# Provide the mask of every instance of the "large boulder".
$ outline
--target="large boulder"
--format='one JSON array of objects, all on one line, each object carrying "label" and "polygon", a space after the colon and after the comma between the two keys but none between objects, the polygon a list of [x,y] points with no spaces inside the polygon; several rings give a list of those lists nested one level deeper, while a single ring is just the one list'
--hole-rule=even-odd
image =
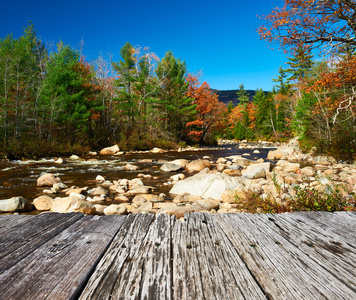
[{"label": "large boulder", "polygon": [[110,147],[104,148],[100,151],[100,155],[114,155],[121,151],[120,150],[118,145],[115,145]]},{"label": "large boulder", "polygon": [[210,160],[203,159],[199,159],[191,162],[186,166],[186,171],[191,172],[199,172],[206,168],[207,168],[211,169],[211,165],[209,161]]},{"label": "large boulder", "polygon": [[242,171],[242,175],[248,178],[253,179],[262,178],[266,178],[266,176],[270,171],[271,164],[269,163],[261,163],[259,164],[254,164],[250,165],[246,168],[247,169]]},{"label": "large boulder", "polygon": [[173,163],[167,162],[168,163],[164,163],[161,167],[160,170],[164,171],[165,172],[172,172],[180,170],[183,167],[179,165]]},{"label": "large boulder", "polygon": [[9,199],[6,199],[0,200],[0,212],[14,212],[29,211],[33,209],[33,205],[27,200],[24,198],[20,196],[21,197],[13,197]]},{"label": "large boulder", "polygon": [[65,213],[76,212],[76,213],[80,212],[84,214],[90,215],[94,215],[95,213],[95,209],[93,205],[86,201],[78,197],[72,196],[64,198],[57,198],[52,204],[51,210],[52,212]]},{"label": "large boulder", "polygon": [[56,183],[60,183],[61,181],[61,179],[55,175],[53,174],[44,174],[38,178],[37,181],[37,186],[42,187],[51,187]]},{"label": "large boulder", "polygon": [[53,198],[49,197],[50,196],[43,195],[33,200],[33,203],[36,209],[42,211],[49,211],[51,208],[54,201]]},{"label": "large boulder", "polygon": [[200,196],[203,198],[209,198],[220,200],[223,193],[227,190],[232,190],[239,186],[240,184],[238,180],[225,174],[219,173],[214,174],[197,174],[191,177],[185,179],[176,183],[170,191],[171,194],[179,195],[181,194],[188,193],[192,195]]}]

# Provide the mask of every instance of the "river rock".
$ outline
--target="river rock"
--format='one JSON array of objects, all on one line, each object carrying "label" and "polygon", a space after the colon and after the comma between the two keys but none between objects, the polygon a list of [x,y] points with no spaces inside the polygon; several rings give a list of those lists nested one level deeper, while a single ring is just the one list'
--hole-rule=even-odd
[{"label": "river rock", "polygon": [[133,186],[130,190],[125,193],[128,195],[132,195],[145,194],[149,194],[153,189],[153,187],[149,186]]},{"label": "river rock", "polygon": [[33,205],[27,200],[20,196],[18,197],[13,197],[9,199],[6,199],[0,200],[0,212],[13,212],[30,211],[33,209]]},{"label": "river rock", "polygon": [[240,176],[241,174],[241,170],[240,170],[227,169],[223,170],[223,173],[228,175],[231,176]]},{"label": "river rock", "polygon": [[217,164],[224,164],[228,161],[224,158],[221,157],[217,159],[219,160],[216,161]]},{"label": "river rock", "polygon": [[182,166],[174,164],[175,163],[166,162],[168,163],[164,163],[160,168],[160,170],[164,171],[165,172],[172,172],[180,170],[182,167]]},{"label": "river rock", "polygon": [[139,207],[133,211],[133,213],[152,213],[153,211],[153,206],[152,202],[146,202],[142,204]]},{"label": "river rock", "polygon": [[96,214],[98,215],[102,215],[106,214],[104,212],[105,208],[109,207],[107,205],[97,204],[92,205],[94,206]]},{"label": "river rock", "polygon": [[136,205],[138,207],[144,203],[147,202],[147,199],[144,197],[140,195],[135,196],[132,200],[132,203]]},{"label": "river rock", "polygon": [[121,202],[125,203],[123,202],[128,202],[130,201],[129,198],[123,195],[118,195],[115,197],[115,201]]},{"label": "river rock", "polygon": [[209,161],[210,160],[203,159],[199,159],[191,162],[186,166],[186,171],[189,172],[199,172],[206,168],[207,168],[211,169],[211,165]]},{"label": "river rock", "polygon": [[178,195],[186,193],[190,193],[192,195],[200,196],[204,198],[209,198],[220,200],[224,191],[228,190],[232,190],[236,188],[240,184],[238,180],[225,174],[218,173],[214,174],[197,174],[191,177],[185,179],[176,183],[170,191],[170,193]]},{"label": "river rock", "polygon": [[248,166],[247,169],[242,171],[242,175],[248,178],[253,179],[262,178],[266,178],[266,173],[267,175],[270,171],[270,168],[271,166],[269,162],[267,163],[253,164]]},{"label": "river rock", "polygon": [[95,213],[95,209],[93,205],[86,201],[80,198],[76,197],[68,197],[64,198],[56,198],[53,203],[51,209],[52,212],[65,213],[76,212],[76,213],[80,212],[84,214],[90,215],[94,215]]},{"label": "river rock", "polygon": [[119,205],[115,204],[112,204],[105,208],[103,212],[104,212],[105,215],[125,215],[127,213],[127,209],[124,205],[120,204]]},{"label": "river rock", "polygon": [[168,214],[172,216],[173,215],[178,219],[183,218],[185,213],[193,212],[193,209],[189,207],[184,206],[180,206],[172,205],[170,206],[164,207],[158,210],[157,213],[157,214],[164,213]]},{"label": "river rock", "polygon": [[100,183],[103,182],[105,182],[105,178],[101,175],[97,175],[96,179],[95,180]]},{"label": "river rock", "polygon": [[152,153],[163,153],[166,152],[162,149],[155,147],[151,150],[149,151]]},{"label": "river rock", "polygon": [[117,145],[112,145],[114,146],[104,148],[100,151],[100,155],[114,155],[120,151],[119,146]]},{"label": "river rock", "polygon": [[298,163],[292,163],[288,162],[288,164],[284,166],[283,171],[287,173],[295,173],[300,170],[300,164]]},{"label": "river rock", "polygon": [[147,194],[140,194],[140,196],[141,196],[147,200],[147,201],[152,202],[161,202],[165,200],[165,196],[167,196],[163,193],[159,194],[161,195]]},{"label": "river rock", "polygon": [[198,200],[192,204],[192,207],[194,211],[199,212],[197,211],[202,211],[204,210],[209,211],[213,209],[218,209],[219,207],[219,203],[213,200],[209,199],[201,199],[203,200]]},{"label": "river rock", "polygon": [[90,194],[93,196],[100,195],[104,195],[104,196],[108,194],[108,191],[102,187],[100,186],[96,188],[92,190],[91,190]]},{"label": "river rock", "polygon": [[62,164],[66,163],[66,160],[63,158],[59,158],[55,160],[54,163],[58,164]]},{"label": "river rock", "polygon": [[189,203],[194,202],[198,200],[200,200],[203,198],[200,196],[192,195],[188,193],[184,193],[184,194],[179,195],[174,198],[173,201],[175,203]]},{"label": "river rock", "polygon": [[73,161],[74,160],[81,160],[81,158],[79,156],[75,155],[71,155],[68,159]]},{"label": "river rock", "polygon": [[185,159],[177,159],[170,162],[177,165],[178,165],[184,168],[185,167],[189,164],[189,161]]},{"label": "river rock", "polygon": [[52,198],[48,196],[44,195],[34,199],[33,202],[34,207],[35,205],[36,210],[43,211],[49,211],[51,208],[53,202],[54,202],[53,198]]},{"label": "river rock", "polygon": [[37,181],[37,186],[42,187],[51,187],[56,183],[60,183],[61,181],[61,179],[55,175],[53,174],[44,174],[38,178]]},{"label": "river rock", "polygon": [[215,167],[218,172],[222,172],[227,166],[228,165],[222,164],[217,164],[216,167]]},{"label": "river rock", "polygon": [[181,173],[179,174],[177,174],[170,176],[170,179],[174,180],[172,181],[177,181],[185,179],[185,175]]},{"label": "river rock", "polygon": [[140,168],[139,166],[128,163],[128,164],[125,165],[124,168],[125,171],[136,171],[140,169]]},{"label": "river rock", "polygon": [[284,158],[282,157],[286,157],[290,154],[293,153],[293,150],[287,149],[276,149],[278,150],[269,151],[267,157],[267,159],[274,160],[278,160]]}]

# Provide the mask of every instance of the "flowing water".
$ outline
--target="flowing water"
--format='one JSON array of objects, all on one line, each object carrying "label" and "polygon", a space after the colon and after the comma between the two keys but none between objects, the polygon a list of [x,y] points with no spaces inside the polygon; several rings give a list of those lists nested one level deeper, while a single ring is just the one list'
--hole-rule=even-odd
[{"label": "flowing water", "polygon": [[[232,155],[241,155],[248,152],[251,156],[245,158],[256,160],[260,158],[266,159],[268,152],[272,148],[256,148],[261,152],[258,154],[253,154],[253,149],[240,149],[236,146],[213,148],[195,151],[170,151],[159,154],[154,154],[149,152],[137,153],[129,153],[119,156],[82,156],[83,161],[74,161],[61,164],[55,163],[55,158],[46,158],[39,160],[32,160],[0,162],[0,199],[5,199],[17,196],[22,196],[31,201],[42,194],[43,188],[37,187],[36,182],[38,177],[43,173],[52,173],[60,177],[64,183],[70,186],[87,187],[91,188],[96,186],[95,179],[97,175],[101,175],[106,179],[112,181],[125,178],[130,179],[136,178],[139,173],[152,175],[152,178],[142,178],[144,184],[155,188],[154,194],[158,194],[162,192],[168,195],[171,186],[164,185],[173,174],[182,173],[182,171],[174,172],[161,172],[159,167],[163,164],[163,160],[170,161],[177,159],[186,159],[190,161],[208,156],[211,161],[215,161],[220,157],[226,157]],[[141,166],[139,171],[124,171],[124,167],[126,163],[130,163]],[[153,163],[139,163],[144,159],[152,159]]]}]

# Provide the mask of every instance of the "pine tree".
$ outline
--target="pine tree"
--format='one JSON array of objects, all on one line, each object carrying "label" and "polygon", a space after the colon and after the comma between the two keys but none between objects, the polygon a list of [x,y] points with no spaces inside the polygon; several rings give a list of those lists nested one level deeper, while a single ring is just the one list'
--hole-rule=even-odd
[{"label": "pine tree", "polygon": [[304,47],[300,47],[296,49],[293,57],[288,57],[288,62],[289,68],[285,70],[286,72],[290,74],[290,76],[289,80],[296,81],[300,81],[304,79],[310,72],[312,69],[314,64],[312,58],[313,60],[313,56],[311,52],[311,49],[305,46]]},{"label": "pine tree", "polygon": [[187,73],[186,68],[186,64],[179,59],[175,58],[172,52],[168,51],[157,66],[156,73],[161,84],[161,88],[158,94],[159,100],[157,104],[164,113],[163,117],[165,121],[165,130],[171,132],[177,140],[183,139],[187,131],[185,124],[192,120],[192,119],[196,113],[196,105],[192,104],[194,100],[186,96],[188,85],[186,78]]}]

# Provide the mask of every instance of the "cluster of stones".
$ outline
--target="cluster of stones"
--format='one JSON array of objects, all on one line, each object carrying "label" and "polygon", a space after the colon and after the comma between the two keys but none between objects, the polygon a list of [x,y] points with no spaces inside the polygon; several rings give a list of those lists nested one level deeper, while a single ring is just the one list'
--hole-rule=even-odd
[{"label": "cluster of stones", "polygon": [[[251,190],[263,198],[272,197],[281,204],[289,197],[295,193],[295,187],[311,186],[324,193],[331,185],[341,185],[345,188],[341,190],[345,198],[356,191],[356,166],[348,164],[338,164],[332,157],[322,156],[316,156],[301,153],[296,142],[292,140],[289,144],[281,146],[275,150],[269,151],[267,159],[273,162],[266,162],[262,159],[256,160],[249,160],[247,154],[237,155],[221,158],[216,161],[210,161],[208,156],[190,162],[183,159],[162,163],[161,170],[165,172],[186,172],[172,175],[168,184],[173,185],[170,194],[174,196],[172,201],[165,201],[166,195],[162,194],[158,195],[153,194],[154,187],[144,185],[143,180],[151,175],[140,174],[134,180],[118,179],[111,182],[100,175],[96,177],[97,186],[91,189],[87,187],[69,187],[53,174],[43,174],[37,181],[37,186],[46,187],[43,191],[44,195],[34,199],[33,204],[21,197],[14,197],[10,199],[0,201],[0,211],[18,211],[36,209],[40,211],[47,211],[64,213],[71,212],[80,212],[87,214],[121,215],[131,213],[167,213],[181,219],[186,212],[232,213],[240,212],[238,201],[246,195],[246,191]],[[137,170],[139,166],[127,164],[124,170]],[[67,196],[54,198],[48,194],[55,195],[60,192]],[[241,143],[240,148],[252,148],[246,143]],[[115,147],[110,155],[117,155],[119,149]],[[150,151],[160,154],[163,150],[156,148]],[[117,204],[109,204],[114,200]],[[146,160],[141,163],[153,162]],[[254,153],[258,154],[257,148]]]}]

